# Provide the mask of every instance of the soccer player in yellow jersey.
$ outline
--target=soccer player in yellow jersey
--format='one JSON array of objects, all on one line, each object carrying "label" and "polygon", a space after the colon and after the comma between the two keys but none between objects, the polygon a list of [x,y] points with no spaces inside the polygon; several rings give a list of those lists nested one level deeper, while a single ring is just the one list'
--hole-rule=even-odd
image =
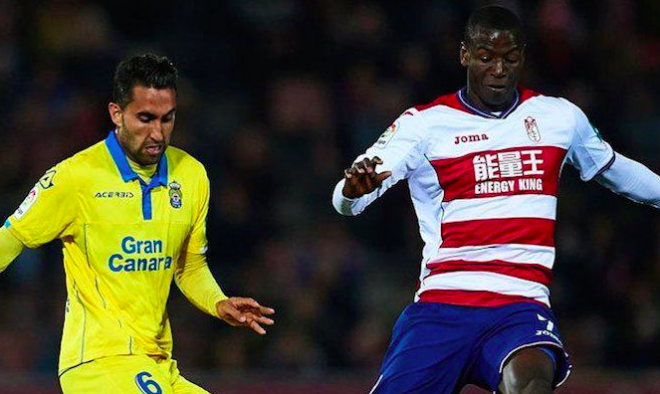
[{"label": "soccer player in yellow jersey", "polygon": [[191,302],[200,309],[234,326],[246,326],[260,334],[266,334],[262,325],[272,325],[274,310],[260,305],[251,298],[225,297],[206,264],[206,222],[209,200],[209,181],[203,165],[182,150],[168,146],[175,121],[177,70],[167,58],[148,54],[129,58],[119,64],[114,77],[113,100],[109,105],[109,114],[116,127],[105,140],[65,160],[46,172],[13,215],[8,218],[0,230],[0,273],[25,247],[34,248],[58,238],[62,241],[68,296],[59,365],[60,384],[65,394],[106,393],[164,394],[208,393],[180,376],[172,356],[172,336],[166,306],[172,279]]}]

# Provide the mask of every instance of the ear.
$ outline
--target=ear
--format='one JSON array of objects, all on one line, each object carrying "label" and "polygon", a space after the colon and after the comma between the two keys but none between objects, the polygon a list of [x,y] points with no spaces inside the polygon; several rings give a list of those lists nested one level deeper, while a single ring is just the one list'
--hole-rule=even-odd
[{"label": "ear", "polygon": [[460,53],[460,62],[463,67],[467,67],[469,62],[470,56],[469,51],[465,42],[461,42]]},{"label": "ear", "polygon": [[108,105],[108,109],[110,117],[112,121],[118,129],[120,128],[123,123],[123,112],[121,108],[118,104],[111,102]]}]

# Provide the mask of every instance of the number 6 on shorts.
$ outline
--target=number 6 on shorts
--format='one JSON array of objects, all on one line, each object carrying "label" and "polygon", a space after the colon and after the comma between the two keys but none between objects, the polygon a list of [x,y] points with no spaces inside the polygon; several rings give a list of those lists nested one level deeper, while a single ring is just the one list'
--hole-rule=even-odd
[{"label": "number 6 on shorts", "polygon": [[141,372],[136,375],[135,381],[139,389],[145,394],[162,394],[162,389],[159,384],[155,381],[151,379],[152,375],[147,372]]}]

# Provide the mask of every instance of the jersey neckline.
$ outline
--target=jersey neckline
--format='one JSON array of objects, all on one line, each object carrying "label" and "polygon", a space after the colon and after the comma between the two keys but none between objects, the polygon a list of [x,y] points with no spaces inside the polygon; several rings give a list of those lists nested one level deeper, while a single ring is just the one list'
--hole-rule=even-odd
[{"label": "jersey neckline", "polygon": [[520,94],[517,88],[515,91],[515,96],[514,100],[510,106],[506,109],[501,111],[494,112],[481,110],[469,99],[467,92],[467,87],[462,87],[456,94],[458,101],[466,108],[472,113],[486,118],[495,119],[501,119],[506,118],[509,114],[515,110],[520,103]]},{"label": "jersey neckline", "polygon": [[[127,182],[137,179],[144,183],[136,172],[132,169],[118,140],[117,139],[115,130],[111,130],[105,141],[107,147],[114,162],[118,169],[123,180]],[[157,185],[167,186],[168,173],[168,169],[166,156],[165,153],[161,156],[156,172],[152,178],[149,186],[154,187]]]},{"label": "jersey neckline", "polygon": [[486,111],[479,110],[474,104],[470,102],[467,93],[467,88],[465,87],[456,92],[444,95],[439,97],[429,104],[414,106],[416,110],[421,111],[432,108],[439,105],[445,106],[473,115],[488,119],[503,119],[512,113],[524,102],[531,98],[542,95],[534,91],[528,89],[520,88],[516,88],[516,98],[510,107],[498,114]]}]

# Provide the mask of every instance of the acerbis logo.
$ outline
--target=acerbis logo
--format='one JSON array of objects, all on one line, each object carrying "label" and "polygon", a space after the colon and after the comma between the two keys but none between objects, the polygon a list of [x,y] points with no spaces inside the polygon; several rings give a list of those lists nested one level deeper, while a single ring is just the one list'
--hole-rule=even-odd
[{"label": "acerbis logo", "polygon": [[135,193],[131,192],[124,192],[108,191],[104,191],[102,192],[98,192],[95,194],[95,198],[133,198]]}]

